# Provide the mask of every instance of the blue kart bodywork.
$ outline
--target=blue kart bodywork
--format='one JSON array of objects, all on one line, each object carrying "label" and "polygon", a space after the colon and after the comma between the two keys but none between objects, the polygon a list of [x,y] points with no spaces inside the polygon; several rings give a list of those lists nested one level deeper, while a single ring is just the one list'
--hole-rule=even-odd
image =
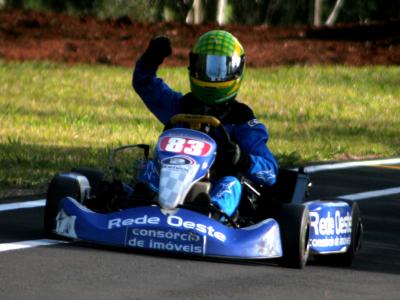
[{"label": "blue kart bodywork", "polygon": [[219,222],[201,214],[185,209],[178,209],[172,213],[164,211],[157,206],[149,206],[132,208],[117,212],[105,214],[96,213],[88,209],[71,197],[66,197],[61,201],[59,211],[56,220],[56,233],[69,238],[82,240],[100,244],[120,247],[144,249],[189,254],[204,256],[249,259],[257,259],[276,258],[282,256],[282,250],[278,223],[273,219],[268,219],[249,227],[238,229],[226,226]]},{"label": "blue kart bodywork", "polygon": [[[269,218],[249,227],[234,228],[194,211],[182,208],[172,211],[164,210],[157,206],[142,206],[106,214],[94,212],[81,204],[75,199],[70,197],[65,197],[59,204],[54,231],[56,234],[76,240],[82,240],[98,244],[126,248],[134,248],[212,257],[219,257],[241,259],[270,259],[282,257],[283,253],[279,225],[275,219]],[[351,246],[353,233],[352,208],[347,201],[335,199],[324,201],[317,200],[301,203],[308,208],[310,217],[309,250],[311,255],[324,255],[346,253]],[[78,174],[68,174],[71,179]]]}]

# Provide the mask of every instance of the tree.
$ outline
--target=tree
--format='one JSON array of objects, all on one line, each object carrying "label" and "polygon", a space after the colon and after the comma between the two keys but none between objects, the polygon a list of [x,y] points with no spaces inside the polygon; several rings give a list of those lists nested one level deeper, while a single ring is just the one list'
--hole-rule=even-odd
[{"label": "tree", "polygon": [[331,13],[327,19],[325,23],[325,25],[331,26],[335,23],[338,16],[339,12],[343,5],[344,1],[345,0],[337,0],[333,9]]},{"label": "tree", "polygon": [[[339,12],[342,7],[344,3],[344,0],[336,0],[335,4],[332,10],[327,18],[325,22],[325,25],[330,26],[334,25],[338,17]],[[322,0],[315,0],[314,3],[314,23],[312,23],[316,26],[321,26],[322,10]]]},{"label": "tree", "polygon": [[203,9],[203,5],[202,0],[194,0],[193,3],[193,4],[187,15],[186,19],[186,23],[193,24],[199,24],[203,22],[203,14],[204,16]]},{"label": "tree", "polygon": [[321,0],[315,0],[314,3],[314,26],[320,26],[321,24],[321,4],[322,6]]},{"label": "tree", "polygon": [[217,14],[217,18],[216,20],[219,25],[223,25],[225,22],[225,12],[227,1],[228,0],[218,0]]},{"label": "tree", "polygon": [[392,19],[400,19],[400,0],[354,0],[348,1],[340,0],[204,0],[0,0],[0,8],[13,9],[37,9],[61,12],[78,15],[84,15],[91,14],[102,18],[126,16],[139,21],[173,21],[193,23],[214,22],[221,24],[228,22],[247,24],[264,24],[289,26],[307,24],[332,26],[338,22],[347,22],[352,23],[357,22],[364,23],[372,21],[382,21]]},{"label": "tree", "polygon": [[245,0],[236,0],[234,1],[230,1],[230,5],[232,6],[232,12],[231,21],[235,23],[252,24],[258,24],[263,23],[266,19],[267,14],[270,10],[271,6],[270,3],[276,2],[280,2],[280,0],[255,0],[251,1]]},{"label": "tree", "polygon": [[[186,20],[187,23],[196,24],[200,24],[206,22],[216,22],[222,25],[223,21],[226,0],[194,0],[192,6],[187,15]],[[218,21],[220,17],[222,21]]]},{"label": "tree", "polygon": [[310,7],[309,2],[313,0],[293,0],[289,1],[281,0],[264,0],[264,6],[266,6],[266,12],[265,16],[264,23],[274,25],[292,26],[295,25],[307,24],[310,15],[309,8]]},{"label": "tree", "polygon": [[153,0],[154,3],[159,3],[157,4],[161,10],[162,14],[162,18],[165,20],[170,21],[172,20],[180,22],[185,22],[187,17],[188,13],[192,7],[194,1],[192,0],[182,0],[178,1],[174,0]]}]

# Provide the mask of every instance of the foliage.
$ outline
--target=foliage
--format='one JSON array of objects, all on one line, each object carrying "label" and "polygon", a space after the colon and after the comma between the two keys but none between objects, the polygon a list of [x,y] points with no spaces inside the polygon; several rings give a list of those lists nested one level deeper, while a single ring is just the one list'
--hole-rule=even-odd
[{"label": "foliage", "polygon": [[[82,65],[70,67],[61,64],[28,62],[20,63],[0,62],[0,76],[2,80],[0,88],[0,191],[7,187],[35,187],[44,188],[54,173],[78,166],[98,166],[105,168],[110,149],[123,144],[148,143],[153,146],[162,127],[133,91],[130,85],[132,71],[126,68]],[[269,146],[282,165],[291,166],[317,161],[370,157],[387,157],[399,155],[400,143],[398,137],[400,130],[400,67],[384,67],[294,66],[262,69],[248,69],[238,98],[252,106],[258,118],[267,125],[271,136]],[[176,90],[187,92],[189,88],[186,68],[162,68],[159,73]]]},{"label": "foliage", "polygon": [[95,0],[97,3],[95,11],[94,9],[94,14],[101,18],[109,18],[107,17],[117,18],[123,16],[128,16],[135,20],[142,21],[156,21],[161,20],[162,16],[162,7],[158,6],[158,1],[138,0],[134,1],[124,0],[113,1],[101,0]]},{"label": "foliage", "polygon": [[400,18],[400,1],[385,1],[371,0],[367,1],[363,0],[355,0],[351,1],[345,1],[344,6],[339,16],[339,22],[359,22],[366,23],[371,21],[397,19],[398,21]]},{"label": "foliage", "polygon": [[276,25],[291,25],[308,23],[309,14],[312,13],[309,9],[309,0],[279,1],[281,0],[257,0],[253,1],[239,0],[237,1],[232,1],[233,11],[231,19],[234,22],[248,24],[259,24],[266,23]]},{"label": "foliage", "polygon": [[[193,0],[75,0],[5,0],[5,8],[18,8],[47,10],[77,14],[89,14],[101,17],[115,17],[128,16],[136,20],[145,21],[173,20],[184,22],[189,11],[193,4]],[[285,25],[308,24],[312,23],[314,10],[314,0],[293,0],[289,1],[279,0],[229,0],[226,9],[227,19],[234,23],[259,24],[266,23],[274,25]],[[338,22],[364,22],[377,20],[400,19],[400,1],[362,0],[353,1],[345,1],[342,9],[339,14]],[[215,21],[217,0],[202,0],[204,18],[205,22]],[[323,0],[322,5],[322,16],[325,20],[337,0]]]}]

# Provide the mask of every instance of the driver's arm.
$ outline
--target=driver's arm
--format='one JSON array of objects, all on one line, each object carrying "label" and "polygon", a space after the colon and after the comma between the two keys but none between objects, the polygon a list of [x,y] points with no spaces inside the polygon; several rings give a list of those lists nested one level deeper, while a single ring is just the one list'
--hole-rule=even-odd
[{"label": "driver's arm", "polygon": [[247,171],[244,172],[244,175],[256,183],[268,186],[273,185],[276,181],[278,170],[278,164],[275,158],[267,146],[269,135],[265,126],[255,119],[248,122],[236,126],[235,129],[234,138],[243,152],[249,155],[250,159],[250,165]]},{"label": "driver's arm", "polygon": [[177,108],[182,98],[182,94],[173,90],[160,78],[156,76],[157,67],[148,65],[144,59],[140,58],[137,62],[134,71],[132,81],[132,86],[148,108],[157,118],[161,122],[165,125],[171,117],[177,113]]},{"label": "driver's arm", "polygon": [[232,169],[238,171],[254,182],[260,184],[268,186],[273,185],[276,181],[278,170],[278,164],[275,158],[269,149],[267,143],[269,139],[269,135],[266,126],[257,120],[251,108],[246,104],[235,101],[231,103],[231,108],[223,120],[224,126],[228,131],[234,146],[229,149],[222,154],[222,160],[228,161],[231,156],[235,158],[232,164],[232,159],[224,165],[223,169]]}]

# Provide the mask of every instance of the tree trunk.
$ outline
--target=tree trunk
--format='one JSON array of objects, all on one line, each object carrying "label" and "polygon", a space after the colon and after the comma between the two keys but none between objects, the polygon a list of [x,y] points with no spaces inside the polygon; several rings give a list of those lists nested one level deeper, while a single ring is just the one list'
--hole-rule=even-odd
[{"label": "tree trunk", "polygon": [[344,0],[337,0],[333,9],[331,13],[327,19],[325,23],[325,25],[330,26],[334,25],[338,16],[339,12],[342,7],[344,3]]},{"label": "tree trunk", "polygon": [[194,15],[193,22],[195,24],[201,24],[203,20],[203,5],[202,0],[194,0],[193,5],[193,17]]},{"label": "tree trunk", "polygon": [[219,25],[223,25],[225,21],[225,14],[224,14],[227,0],[218,0],[217,13],[217,22]]},{"label": "tree trunk", "polygon": [[315,26],[319,27],[321,24],[321,0],[315,0],[314,3],[314,26]]}]

